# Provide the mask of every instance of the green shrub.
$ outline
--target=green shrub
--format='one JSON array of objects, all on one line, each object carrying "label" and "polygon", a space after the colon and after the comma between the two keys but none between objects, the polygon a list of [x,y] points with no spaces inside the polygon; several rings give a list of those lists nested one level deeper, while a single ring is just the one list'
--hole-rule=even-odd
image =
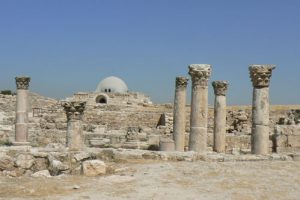
[{"label": "green shrub", "polygon": [[13,94],[11,90],[2,90],[1,93],[3,95],[12,95]]}]

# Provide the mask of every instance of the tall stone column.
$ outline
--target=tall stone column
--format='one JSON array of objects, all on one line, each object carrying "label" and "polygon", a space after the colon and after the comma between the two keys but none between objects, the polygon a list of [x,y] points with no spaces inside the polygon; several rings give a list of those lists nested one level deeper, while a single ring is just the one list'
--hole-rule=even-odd
[{"label": "tall stone column", "polygon": [[225,138],[226,132],[226,94],[228,87],[228,83],[225,81],[213,81],[212,85],[214,89],[215,98],[214,107],[214,139],[213,150],[216,152],[220,153],[224,153],[225,151],[225,146],[226,142]]},{"label": "tall stone column", "polygon": [[190,127],[189,146],[189,150],[199,152],[206,152],[207,146],[207,129],[208,107],[208,81],[210,77],[211,73],[211,65],[205,64],[193,64],[189,66],[189,73],[192,79],[192,91],[191,110]]},{"label": "tall stone column", "polygon": [[66,102],[62,104],[66,113],[67,117],[67,123],[68,123],[67,127],[67,131],[66,146],[70,148],[72,150],[79,150],[83,148],[84,146],[84,142],[82,124],[82,119],[85,108],[86,102],[78,102],[72,101],[74,102]]},{"label": "tall stone column", "polygon": [[184,151],[185,142],[186,112],[186,89],[188,82],[188,78],[184,77],[177,77],[176,80],[176,87],[175,92],[173,120],[173,138],[175,142],[175,150],[178,151]]},{"label": "tall stone column", "polygon": [[15,135],[15,141],[14,145],[29,145],[28,138],[28,105],[29,107],[28,91],[30,79],[30,77],[17,77],[15,78],[16,82],[17,91],[16,102],[16,114]]},{"label": "tall stone column", "polygon": [[268,154],[269,144],[269,89],[270,79],[272,75],[272,70],[275,69],[275,65],[250,65],[249,69],[250,73],[250,77],[252,81],[253,85],[253,91],[252,114],[252,121],[251,150],[253,154]]}]

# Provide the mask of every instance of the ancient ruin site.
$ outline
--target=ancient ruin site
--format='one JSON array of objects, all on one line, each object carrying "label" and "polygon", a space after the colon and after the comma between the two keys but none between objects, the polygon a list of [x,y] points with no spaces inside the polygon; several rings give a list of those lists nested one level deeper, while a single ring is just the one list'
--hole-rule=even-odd
[{"label": "ancient ruin site", "polygon": [[300,200],[300,94],[299,90],[300,64],[300,0],[78,0],[0,0],[0,200]]},{"label": "ancient ruin site", "polygon": [[[0,199],[214,199],[300,199],[300,105],[289,105],[285,106],[269,105],[269,89],[272,75],[276,70],[274,65],[250,65],[248,71],[253,88],[253,106],[227,106],[226,95],[231,85],[226,81],[211,81],[212,66],[207,64],[190,64],[187,69],[188,76],[174,77],[174,104],[161,104],[153,103],[150,97],[142,93],[131,92],[123,80],[114,76],[107,77],[101,81],[94,92],[77,92],[73,96],[58,100],[36,94],[30,90],[31,77],[19,76],[15,78],[16,93],[1,91],[0,100]],[[215,102],[213,106],[208,104],[208,87],[210,83],[214,88]],[[191,102],[187,101],[187,86],[192,87]]]}]

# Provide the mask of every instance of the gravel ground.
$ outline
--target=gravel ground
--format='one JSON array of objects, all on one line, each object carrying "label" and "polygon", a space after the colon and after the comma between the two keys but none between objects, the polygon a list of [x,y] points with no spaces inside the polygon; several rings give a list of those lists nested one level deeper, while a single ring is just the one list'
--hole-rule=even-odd
[{"label": "gravel ground", "polygon": [[36,178],[31,178],[27,177],[17,178],[0,177],[0,200],[15,199],[39,199],[80,200],[100,199],[109,200],[134,199],[141,200],[163,200],[167,199],[174,200],[194,200],[198,199],[213,200],[219,199],[242,200],[259,199],[266,200],[270,199],[295,200],[300,200],[300,162],[288,161],[270,161],[248,162],[202,162],[141,162],[121,164],[119,172],[116,174],[91,178],[78,176],[68,177]]}]

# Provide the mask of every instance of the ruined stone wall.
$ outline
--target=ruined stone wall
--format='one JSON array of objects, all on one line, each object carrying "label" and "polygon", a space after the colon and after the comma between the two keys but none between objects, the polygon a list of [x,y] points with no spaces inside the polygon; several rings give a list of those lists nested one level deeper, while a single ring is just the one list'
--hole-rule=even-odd
[{"label": "ruined stone wall", "polygon": [[165,112],[169,112],[172,110],[167,107],[158,105],[140,106],[129,105],[123,106],[109,105],[105,105],[105,106],[93,108],[89,106],[86,110],[84,117],[86,123],[94,124],[99,125],[106,125],[109,130],[124,130],[128,127],[136,126],[152,128],[156,128],[158,124],[161,114]]},{"label": "ruined stone wall", "polygon": [[98,103],[99,98],[105,98],[105,103],[103,104],[114,105],[142,105],[144,104],[151,105],[152,103],[149,96],[147,96],[141,93],[135,92],[131,92],[123,94],[121,93],[91,93],[79,92],[74,94],[72,98],[67,98],[67,100],[83,101],[87,101],[87,105],[94,106],[99,105],[99,101]]},{"label": "ruined stone wall", "polygon": [[[83,125],[85,135],[92,134],[91,139],[100,135],[107,144],[116,144],[121,141],[126,141],[126,134],[129,127],[139,127],[143,130],[139,135],[140,140],[152,140],[157,143],[157,138],[152,135],[172,135],[173,123],[173,109],[171,104],[162,105],[140,104],[127,104],[111,105],[107,104],[101,105],[98,104],[88,105],[84,114]],[[50,143],[55,143],[66,144],[66,139],[67,123],[66,116],[61,106],[59,101],[39,96],[35,94],[31,94],[31,109],[29,113],[29,140],[33,146],[45,146]],[[246,149],[250,147],[251,121],[251,106],[229,106],[227,109],[227,118],[226,149],[230,151],[234,148]],[[0,95],[0,144],[8,144],[14,140],[15,104],[15,96],[7,95]],[[300,109],[300,106],[271,106],[270,113],[270,137],[275,133],[275,125],[282,118],[286,117],[287,112],[292,109]],[[213,108],[209,108],[208,119],[208,146],[211,147],[213,143]],[[289,136],[289,141],[279,142],[288,137],[289,128],[282,128],[280,133],[281,139],[277,144],[287,147],[293,136]],[[186,141],[188,141],[189,134],[190,107],[186,106]],[[42,109],[34,114],[31,110],[35,108]],[[166,116],[165,123],[160,125],[163,116]],[[293,144],[294,147],[299,144]]]}]

